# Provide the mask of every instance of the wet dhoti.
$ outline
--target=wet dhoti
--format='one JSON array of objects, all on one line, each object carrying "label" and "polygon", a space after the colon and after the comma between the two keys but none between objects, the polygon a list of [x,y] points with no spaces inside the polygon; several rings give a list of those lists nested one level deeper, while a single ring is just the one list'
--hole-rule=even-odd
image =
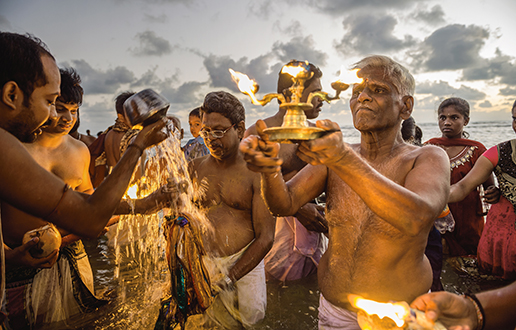
[{"label": "wet dhoti", "polygon": [[50,269],[17,268],[6,270],[6,292],[7,300],[6,307],[8,318],[4,324],[7,329],[32,329],[42,324],[66,321],[73,315],[84,312],[90,312],[108,302],[98,299],[94,296],[93,276],[90,264],[82,242],[79,240],[61,249],[58,261]]},{"label": "wet dhoti", "polygon": [[[187,323],[186,329],[237,329],[246,328],[255,324],[264,318],[267,302],[264,262],[263,259],[253,270],[239,280],[234,285],[234,289],[221,291],[216,297],[214,301],[204,314],[191,317]],[[220,273],[225,274],[240,258],[247,247],[233,255],[219,258],[205,258],[205,263],[211,277],[214,278]]]}]

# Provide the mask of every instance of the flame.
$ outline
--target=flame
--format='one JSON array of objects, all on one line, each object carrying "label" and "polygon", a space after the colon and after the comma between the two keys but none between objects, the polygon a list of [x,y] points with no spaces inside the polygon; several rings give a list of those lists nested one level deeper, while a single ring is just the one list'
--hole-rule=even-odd
[{"label": "flame", "polygon": [[401,304],[394,303],[380,303],[372,300],[368,300],[361,297],[357,295],[350,294],[348,298],[350,302],[353,306],[362,310],[370,315],[376,314],[380,319],[386,317],[387,317],[394,321],[399,328],[405,324],[405,319],[409,314],[408,308]]},{"label": "flame", "polygon": [[128,187],[127,191],[126,192],[126,196],[127,196],[132,199],[136,199],[138,198],[137,196],[138,188],[137,184],[135,184],[133,185]]},{"label": "flame", "polygon": [[286,73],[292,76],[293,77],[297,77],[300,73],[305,71],[305,68],[302,66],[284,66],[281,71],[282,73]]},{"label": "flame", "polygon": [[363,82],[363,79],[358,77],[357,73],[361,70],[360,69],[348,70],[346,70],[344,66],[341,66],[340,75],[337,81],[338,82],[342,82],[350,85],[353,84],[359,84]]},{"label": "flame", "polygon": [[251,99],[253,104],[262,104],[256,99],[255,94],[258,89],[258,85],[255,81],[251,79],[245,74],[235,71],[230,68],[229,71],[231,75],[232,79],[237,85],[240,91],[245,94],[249,95]]}]

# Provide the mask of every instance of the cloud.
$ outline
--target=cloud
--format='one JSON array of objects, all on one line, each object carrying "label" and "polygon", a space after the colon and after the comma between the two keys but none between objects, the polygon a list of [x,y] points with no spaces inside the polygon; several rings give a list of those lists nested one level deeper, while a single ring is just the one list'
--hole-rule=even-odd
[{"label": "cloud", "polygon": [[279,41],[275,42],[272,48],[273,53],[276,54],[281,61],[286,63],[293,59],[306,60],[318,66],[324,66],[328,57],[329,56],[325,53],[316,49],[314,40],[312,36],[308,36],[306,37],[295,37],[288,42],[284,43]]},{"label": "cloud", "polygon": [[304,2],[324,13],[332,15],[339,15],[353,11],[363,9],[383,10],[389,8],[406,8],[410,6],[414,3],[414,0],[305,0]]},{"label": "cloud", "polygon": [[516,96],[516,88],[513,88],[507,87],[499,90],[499,95],[506,96]]},{"label": "cloud", "polygon": [[189,104],[193,103],[198,104],[202,103],[205,94],[201,91],[201,87],[207,84],[206,82],[202,82],[190,81],[191,82],[186,82],[177,88],[168,87],[161,90],[161,94],[167,98],[171,103],[178,104]]},{"label": "cloud", "polygon": [[299,21],[297,20],[292,21],[290,24],[283,28],[280,19],[273,24],[274,29],[278,31],[281,35],[293,37],[298,37],[302,36],[303,27]]},{"label": "cloud", "polygon": [[265,20],[269,18],[270,14],[274,12],[273,8],[273,1],[271,0],[266,0],[258,3],[256,2],[251,2],[249,5],[249,12],[254,15]]},{"label": "cloud", "polygon": [[426,6],[420,6],[411,14],[411,18],[419,23],[421,21],[431,25],[437,25],[445,23],[444,15],[444,11],[440,5],[434,5],[429,11]]},{"label": "cloud", "polygon": [[342,55],[357,54],[361,54],[382,53],[394,51],[398,51],[417,44],[413,37],[406,35],[404,39],[397,38],[393,34],[397,21],[392,15],[383,15],[365,14],[363,15],[350,15],[343,20],[343,24],[344,28],[347,32],[343,37],[340,42],[335,43],[335,47]]},{"label": "cloud", "polygon": [[135,48],[131,48],[129,49],[134,55],[139,56],[160,56],[172,53],[172,47],[167,40],[156,35],[155,31],[146,31],[138,34],[134,37],[139,41],[139,46]]},{"label": "cloud", "polygon": [[211,87],[222,87],[227,88],[234,92],[239,92],[239,91],[232,79],[228,69],[231,68],[236,71],[242,72],[258,82],[260,86],[260,91],[264,91],[268,92],[276,90],[277,72],[281,69],[281,64],[277,64],[272,66],[268,63],[274,59],[274,57],[271,53],[257,57],[249,61],[247,57],[244,57],[236,61],[228,56],[220,56],[210,55],[206,57],[203,63],[208,72],[211,82]]},{"label": "cloud", "polygon": [[465,26],[467,25],[452,24],[436,30],[420,44],[417,50],[409,55],[414,59],[413,66],[422,68],[428,71],[458,70],[476,66],[483,61],[479,54],[479,52],[484,45],[490,34],[488,30],[482,27],[474,25]]},{"label": "cloud", "polygon": [[[71,66],[76,69],[80,76],[82,81],[82,87],[84,88],[85,94],[113,94],[124,84],[131,83],[135,78],[134,73],[128,70],[126,67],[120,66],[104,71],[95,69],[84,60],[73,60]],[[69,67],[70,65],[66,62],[59,66]]]},{"label": "cloud", "polygon": [[142,19],[146,22],[155,23],[166,23],[169,21],[168,16],[164,14],[158,15],[154,15],[146,13],[144,13],[144,18]]},{"label": "cloud", "polygon": [[427,81],[422,83],[417,84],[416,89],[417,94],[431,94],[439,98],[444,99],[450,97],[460,97],[465,99],[469,101],[476,101],[483,100],[487,95],[483,92],[464,85],[462,85],[458,88],[453,87],[447,82],[441,80],[437,82],[431,82]]},{"label": "cloud", "polygon": [[515,58],[504,54],[498,49],[495,52],[495,57],[491,59],[482,59],[478,66],[464,69],[463,72],[462,80],[482,80],[500,78],[498,83],[516,86],[516,64]]},{"label": "cloud", "polygon": [[492,106],[491,102],[487,100],[485,100],[485,101],[478,104],[479,107],[484,108],[491,108]]},{"label": "cloud", "polygon": [[[116,112],[114,102],[114,100],[106,100],[93,103],[91,102],[86,102],[81,106],[80,113],[80,118],[81,122],[79,131],[84,131],[87,129],[92,129],[92,135],[96,135],[98,131],[104,131],[108,126],[113,124],[115,120],[116,116]],[[86,95],[86,100],[88,99],[88,95]]]}]

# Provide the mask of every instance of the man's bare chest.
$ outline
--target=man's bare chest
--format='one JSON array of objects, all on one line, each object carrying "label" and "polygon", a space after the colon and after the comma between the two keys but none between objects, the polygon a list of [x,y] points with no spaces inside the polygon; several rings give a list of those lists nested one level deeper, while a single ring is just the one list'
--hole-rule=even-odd
[{"label": "man's bare chest", "polygon": [[235,173],[219,174],[213,173],[207,174],[199,176],[202,188],[205,192],[202,200],[202,205],[208,208],[226,205],[233,208],[241,210],[247,209],[251,209],[252,205],[252,198],[253,194],[252,189],[252,181]]}]

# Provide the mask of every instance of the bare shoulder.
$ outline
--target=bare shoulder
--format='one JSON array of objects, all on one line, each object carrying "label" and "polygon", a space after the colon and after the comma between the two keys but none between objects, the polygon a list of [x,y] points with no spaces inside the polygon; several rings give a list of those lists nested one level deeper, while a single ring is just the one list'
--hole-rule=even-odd
[{"label": "bare shoulder", "polygon": [[438,146],[432,145],[426,145],[422,147],[415,147],[420,150],[421,156],[425,158],[429,157],[431,158],[435,158],[443,160],[448,164],[449,163],[449,159],[447,154],[445,150],[442,148]]}]

